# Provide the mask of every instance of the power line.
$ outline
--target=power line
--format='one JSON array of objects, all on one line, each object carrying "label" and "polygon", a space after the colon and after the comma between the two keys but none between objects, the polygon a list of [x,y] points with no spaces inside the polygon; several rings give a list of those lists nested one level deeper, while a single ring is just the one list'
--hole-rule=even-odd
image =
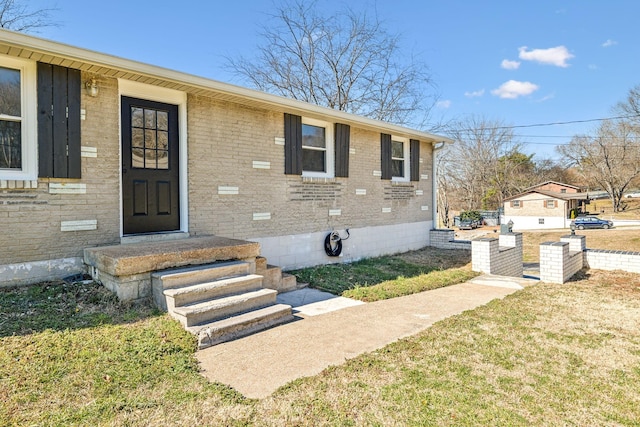
[{"label": "power line", "polygon": [[612,120],[620,120],[625,119],[636,118],[640,117],[640,115],[636,114],[635,115],[621,116],[617,116],[605,118],[598,118],[592,119],[578,120],[558,122],[543,123],[524,125],[514,125],[512,126],[496,127],[492,129],[508,129],[521,128],[540,127],[572,124],[585,123],[601,121]]},{"label": "power line", "polygon": [[[575,124],[586,123],[610,120],[619,120],[635,118],[640,118],[640,114],[633,114],[635,115],[619,116],[615,116],[603,118],[599,118],[579,120],[565,121],[543,123],[539,123],[523,125],[500,126],[492,127],[486,127],[485,130],[506,130],[520,128],[545,127],[550,126],[562,125]],[[479,129],[467,128],[469,129],[460,129],[457,131],[475,132]]]}]

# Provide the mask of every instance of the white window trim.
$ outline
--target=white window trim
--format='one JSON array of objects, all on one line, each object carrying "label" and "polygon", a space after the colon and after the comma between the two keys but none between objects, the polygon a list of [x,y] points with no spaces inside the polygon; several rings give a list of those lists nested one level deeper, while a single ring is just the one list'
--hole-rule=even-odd
[{"label": "white window trim", "polygon": [[[403,152],[404,158],[402,159],[404,162],[404,176],[400,177],[392,176],[392,181],[405,182],[410,182],[410,144],[408,138],[392,136],[391,140],[394,141],[403,143]],[[391,160],[398,160],[398,158],[394,158],[392,155]]]},{"label": "white window trim", "polygon": [[549,199],[545,201],[545,208],[550,209],[554,209],[556,208],[555,203],[556,205],[555,200]]},{"label": "white window trim", "polygon": [[0,55],[0,66],[7,68],[19,70],[21,82],[21,136],[22,140],[21,155],[21,169],[0,169],[0,179],[7,180],[36,180],[38,175],[37,164],[37,65],[35,61],[32,61]]},{"label": "white window trim", "polygon": [[302,171],[302,177],[310,177],[333,178],[335,175],[335,152],[334,129],[333,123],[319,120],[302,117],[302,124],[326,128],[325,129],[325,156],[326,172]]}]

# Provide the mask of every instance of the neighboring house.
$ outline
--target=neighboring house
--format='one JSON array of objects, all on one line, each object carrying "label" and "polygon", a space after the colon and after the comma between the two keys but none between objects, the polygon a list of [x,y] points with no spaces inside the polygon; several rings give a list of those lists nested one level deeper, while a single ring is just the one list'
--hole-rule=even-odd
[{"label": "neighboring house", "polygon": [[580,188],[566,184],[549,181],[530,188],[519,194],[505,199],[503,207],[503,214],[501,218],[501,223],[513,222],[513,228],[521,230],[528,229],[559,228],[568,228],[571,221],[571,212],[586,212],[586,206],[590,201],[587,193],[580,192]]},{"label": "neighboring house", "polygon": [[523,193],[532,190],[541,190],[556,193],[566,194],[567,193],[579,193],[583,190],[579,187],[567,184],[557,182],[553,181],[547,181],[528,188],[523,191]]},{"label": "neighboring house", "polygon": [[[0,29],[0,218],[4,227],[0,237],[0,286],[63,276],[83,270],[82,255],[86,247],[211,235],[259,242],[268,261],[288,269],[417,249],[428,244],[435,217],[434,158],[436,150],[451,139],[183,73]],[[341,258],[328,257],[323,245],[327,234],[335,229],[345,238]]]}]

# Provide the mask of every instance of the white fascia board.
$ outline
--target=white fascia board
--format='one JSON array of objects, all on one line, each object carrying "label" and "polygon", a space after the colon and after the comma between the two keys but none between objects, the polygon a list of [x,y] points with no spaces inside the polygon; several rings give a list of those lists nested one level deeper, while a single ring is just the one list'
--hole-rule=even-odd
[{"label": "white fascia board", "polygon": [[134,73],[195,87],[196,88],[214,91],[252,100],[268,105],[277,110],[282,110],[324,120],[330,118],[335,121],[366,129],[371,129],[428,142],[454,142],[449,138],[388,123],[316,105],[226,83],[119,57],[77,47],[7,30],[0,29],[0,43],[5,43],[12,46],[47,55],[53,55],[76,61]]}]

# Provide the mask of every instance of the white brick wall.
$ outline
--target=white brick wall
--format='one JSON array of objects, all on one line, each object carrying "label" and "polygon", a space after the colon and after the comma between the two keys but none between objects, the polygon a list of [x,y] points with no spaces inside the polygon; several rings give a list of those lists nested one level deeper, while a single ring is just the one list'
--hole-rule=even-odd
[{"label": "white brick wall", "polygon": [[604,270],[621,270],[636,273],[640,273],[640,252],[608,250],[588,249],[585,252],[585,263],[588,268]]},{"label": "white brick wall", "polygon": [[497,238],[480,238],[472,241],[472,270],[475,271],[504,276],[517,277],[522,277],[523,273],[522,252],[522,233],[510,233],[508,234],[502,234]]},{"label": "white brick wall", "polygon": [[461,240],[455,240],[455,230],[447,229],[438,229],[434,230],[430,230],[429,235],[430,246],[442,249],[458,249],[471,250],[471,241]]},{"label": "white brick wall", "polygon": [[545,282],[563,284],[584,267],[584,250],[586,246],[585,236],[573,235],[562,236],[560,242],[545,242],[540,245],[540,279]]},{"label": "white brick wall", "polygon": [[[324,242],[326,235],[333,230],[272,237],[257,237],[248,239],[260,243],[261,247],[261,255],[267,258],[270,264],[277,265],[287,270],[323,264],[350,262],[365,258],[404,252],[419,249],[429,244],[429,231],[433,225],[431,221],[358,228],[349,228],[350,235],[348,239],[342,241],[343,246],[341,257],[329,257],[324,250]],[[342,238],[348,237],[345,229],[336,229]]]}]

